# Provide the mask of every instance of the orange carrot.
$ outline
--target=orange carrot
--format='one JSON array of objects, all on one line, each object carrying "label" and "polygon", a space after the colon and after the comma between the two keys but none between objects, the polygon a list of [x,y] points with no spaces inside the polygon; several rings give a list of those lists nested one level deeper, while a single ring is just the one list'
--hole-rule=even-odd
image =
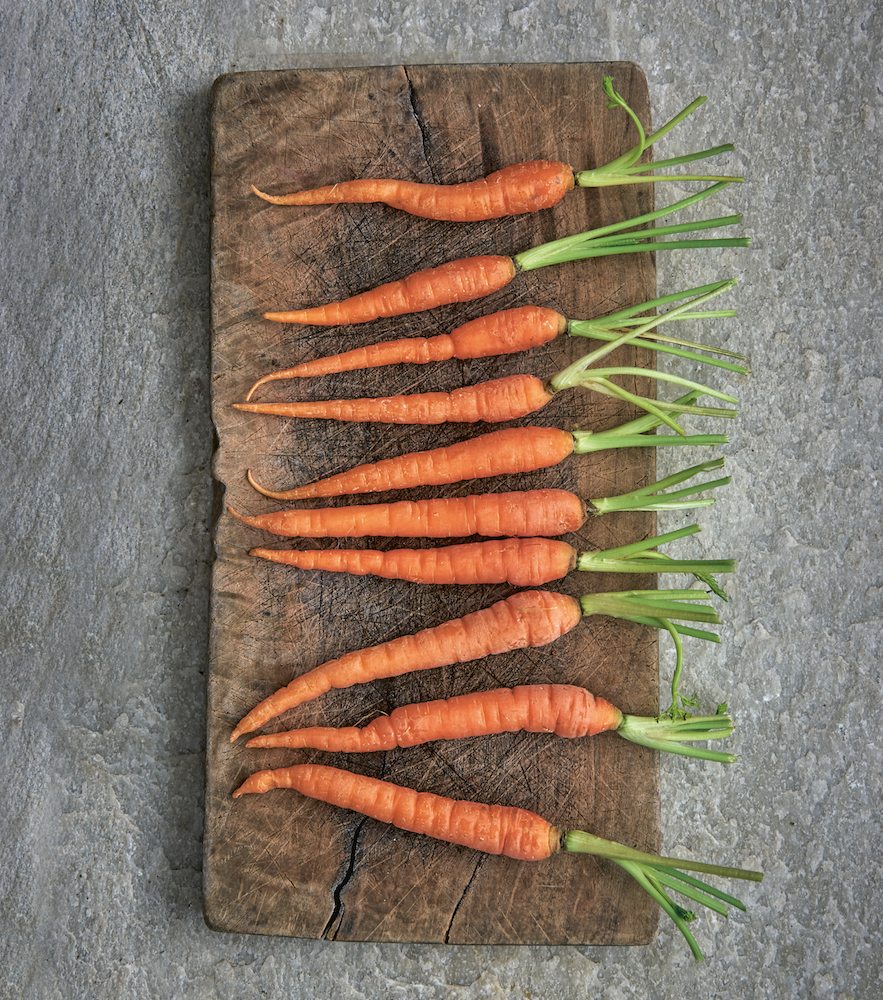
[{"label": "orange carrot", "polygon": [[648,854],[582,831],[558,829],[537,814],[520,808],[456,800],[323,765],[301,764],[285,768],[255,772],[233,792],[233,798],[280,789],[292,789],[308,797],[354,811],[406,831],[423,834],[442,841],[517,860],[532,861],[546,860],[559,851],[589,854],[612,861],[634,877],[675,922],[698,960],[703,956],[686,922],[693,916],[670,899],[667,888],[726,915],[728,905],[745,910],[741,901],[682,871],[694,871],[722,877],[761,881],[763,876],[758,872]]},{"label": "orange carrot", "polygon": [[539,586],[565,577],[576,565],[577,551],[568,543],[548,538],[510,538],[502,540],[422,549],[396,549],[383,551],[366,549],[282,550],[255,548],[250,550],[250,555],[300,569],[350,573],[356,575],[370,575],[419,583],[446,584],[471,584],[508,582],[515,586]]},{"label": "orange carrot", "polygon": [[364,323],[378,318],[404,315],[431,309],[440,305],[464,302],[487,296],[503,288],[511,282],[517,271],[514,258],[484,255],[461,259],[415,272],[406,278],[390,282],[342,300],[316,307],[293,310],[263,312],[264,319],[276,322],[325,326]]},{"label": "orange carrot", "polygon": [[400,707],[360,728],[311,727],[255,737],[246,742],[248,748],[314,749],[331,752],[371,752],[418,746],[429,742],[514,732],[552,733],[563,738],[582,738],[613,730],[626,739],[637,744],[690,757],[729,763],[736,761],[735,755],[688,745],[698,741],[728,738],[734,730],[732,719],[726,714],[680,719],[628,715],[604,699],[580,687],[560,684],[542,684],[493,689],[461,696]]},{"label": "orange carrot", "polygon": [[228,505],[228,513],[251,527],[286,537],[409,537],[448,538],[478,535],[489,537],[514,536],[557,536],[577,531],[585,522],[588,511],[597,516],[616,511],[689,509],[713,505],[713,498],[692,499],[695,493],[730,483],[728,477],[670,493],[665,490],[702,472],[721,469],[724,459],[717,459],[691,467],[665,479],[618,496],[584,501],[570,491],[552,489],[520,491],[354,506],[285,510],[256,515],[243,515]]},{"label": "orange carrot", "polygon": [[564,542],[549,538],[514,538],[431,548],[381,550],[361,549],[284,550],[256,548],[250,550],[251,555],[295,568],[376,576],[426,584],[473,584],[508,583],[514,586],[539,586],[562,579],[572,571],[638,573],[687,572],[701,575],[704,580],[708,574],[733,572],[736,564],[731,560],[683,560],[673,559],[655,550],[657,546],[697,533],[700,529],[696,524],[609,550],[581,552]]},{"label": "orange carrot", "polygon": [[[644,377],[689,388],[726,402],[737,403],[736,398],[706,385],[668,373],[628,366],[600,368],[588,366],[634,336],[628,333],[618,341],[600,348],[567,367],[545,383],[535,376],[523,374],[488,380],[447,392],[441,391],[380,397],[297,402],[258,403],[233,403],[234,408],[252,413],[293,418],[315,418],[354,422],[370,422],[431,425],[449,422],[507,422],[536,412],[546,406],[557,392],[575,388],[582,388],[625,399],[652,413],[668,412],[721,415],[735,415],[735,411],[713,410],[695,406],[676,405],[630,392],[613,380],[613,376]],[[681,428],[671,416],[666,416],[665,422],[681,433]]]},{"label": "orange carrot", "polygon": [[264,700],[243,718],[232,732],[231,741],[262,726],[271,719],[334,688],[343,688],[377,679],[468,661],[517,648],[546,645],[571,630],[581,619],[580,603],[570,596],[544,591],[525,591],[461,618],[331,660],[305,673]]},{"label": "orange carrot", "polygon": [[553,427],[524,427],[501,430],[449,446],[400,456],[358,466],[348,471],[303,486],[281,491],[269,490],[258,484],[249,469],[248,480],[258,492],[275,499],[290,500],[356,494],[452,483],[467,479],[480,478],[538,470],[558,464],[574,451],[574,434]]},{"label": "orange carrot", "polygon": [[[734,278],[667,295],[591,320],[569,320],[555,310],[530,305],[498,311],[467,322],[450,333],[429,337],[415,337],[371,344],[334,355],[316,359],[269,373],[256,381],[245,396],[248,402],[259,387],[271,382],[400,364],[424,364],[452,359],[468,359],[523,352],[551,341],[561,334],[615,342],[636,325],[642,328],[629,340],[632,345],[727,369],[738,374],[748,374],[748,368],[737,362],[745,359],[732,352],[662,335],[656,328],[677,318],[703,319],[736,316],[735,310],[696,311],[699,305],[735,285]],[[683,299],[689,300],[681,306],[660,314],[640,315]],[[735,363],[711,355],[719,354],[734,358]]]},{"label": "orange carrot", "polygon": [[245,399],[250,399],[257,388],[269,382],[385,366],[402,363],[421,364],[452,359],[469,359],[523,351],[547,343],[564,332],[567,322],[564,316],[552,309],[529,305],[496,312],[470,321],[445,334],[429,337],[406,338],[373,344],[328,357],[316,359],[265,375],[253,385]]},{"label": "orange carrot", "polygon": [[[726,402],[736,403],[735,397],[673,374],[627,366],[601,368],[593,365],[621,346],[633,340],[660,321],[658,315],[635,327],[572,363],[545,383],[533,375],[516,375],[485,381],[449,392],[420,393],[387,397],[286,403],[235,403],[234,408],[267,415],[394,423],[435,424],[446,422],[504,422],[531,414],[548,404],[556,392],[574,388],[582,388],[625,399],[654,414],[661,415],[666,423],[680,433],[684,432],[669,412],[720,415],[734,415],[735,411],[711,410],[701,407],[670,403],[634,394],[612,380],[614,376],[643,376],[678,385]],[[665,315],[666,320],[683,314],[693,314],[694,307],[717,294],[720,288],[715,289],[681,304]]]},{"label": "orange carrot", "polygon": [[532,375],[515,375],[486,381],[447,392],[442,391],[377,398],[363,398],[306,402],[254,403],[233,403],[234,408],[248,412],[293,418],[317,418],[353,422],[405,423],[430,425],[451,422],[505,422],[533,413],[542,408],[552,399],[552,392],[540,379]]},{"label": "orange carrot", "polygon": [[682,633],[717,640],[714,634],[671,624],[673,620],[713,622],[720,620],[708,604],[682,603],[705,599],[705,591],[683,590],[645,591],[584,595],[580,600],[554,592],[531,590],[518,593],[487,608],[424,630],[342,656],[309,670],[260,702],[234,727],[230,742],[261,727],[274,718],[331,690],[407,673],[470,661],[515,649],[547,645],[574,628],[584,616],[603,615],[636,621],[665,629],[675,634]]},{"label": "orange carrot", "polygon": [[[284,490],[271,490],[258,483],[250,469],[247,474],[249,483],[261,494],[279,500],[295,500],[402,489],[535,471],[556,465],[573,453],[581,454],[614,448],[722,444],[728,439],[721,435],[657,435],[650,432],[663,423],[672,423],[664,412],[635,419],[610,430],[599,432],[581,430],[569,432],[557,428],[531,426],[499,430],[448,446],[403,455],[357,466],[349,470],[302,486]],[[671,408],[692,407],[699,393],[692,391],[667,406]],[[708,410],[702,412],[733,416],[734,410]]]},{"label": "orange carrot", "polygon": [[494,172],[479,180],[451,185],[416,183],[411,181],[388,179],[358,179],[284,195],[269,195],[252,186],[252,192],[271,204],[295,206],[381,203],[419,217],[456,222],[478,221],[532,212],[555,206],[574,186],[574,170],[566,164],[553,161],[536,160],[514,164]]},{"label": "orange carrot", "polygon": [[[359,179],[281,195],[267,194],[252,185],[253,194],[274,205],[298,206],[381,203],[419,217],[456,222],[478,221],[532,212],[554,206],[575,186],[594,187],[676,180],[715,180],[707,175],[658,175],[652,172],[661,164],[638,163],[644,151],[704,103],[705,98],[698,98],[654,134],[647,136],[637,116],[614,89],[611,77],[604,77],[604,91],[611,103],[626,111],[637,127],[639,140],[636,146],[604,166],[576,173],[569,165],[557,161],[537,160],[513,164],[475,181],[451,185],[427,184],[395,179]],[[727,144],[665,161],[662,165],[691,162],[731,150],[732,146]]]},{"label": "orange carrot", "polygon": [[686,208],[722,189],[729,182],[720,182],[671,205],[638,217],[558,240],[520,252],[513,257],[482,255],[460,259],[418,271],[403,279],[389,282],[345,299],[310,308],[264,312],[264,318],[276,322],[319,325],[324,326],[367,322],[375,319],[425,311],[442,305],[469,301],[487,296],[507,286],[519,272],[578,260],[622,254],[715,246],[720,247],[747,246],[749,242],[746,238],[718,239],[659,240],[658,237],[738,224],[742,216],[735,215],[657,228],[627,230]]}]

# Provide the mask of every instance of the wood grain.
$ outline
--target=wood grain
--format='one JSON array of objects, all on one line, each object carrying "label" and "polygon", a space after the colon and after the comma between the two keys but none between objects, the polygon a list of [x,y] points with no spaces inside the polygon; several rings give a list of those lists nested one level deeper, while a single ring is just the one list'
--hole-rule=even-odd
[{"label": "wood grain", "polygon": [[[382,338],[442,332],[485,312],[524,303],[554,306],[573,318],[589,317],[654,296],[656,271],[650,255],[611,258],[531,272],[485,301],[350,328],[292,328],[264,322],[260,311],[325,302],[455,257],[484,252],[507,253],[650,209],[653,193],[636,187],[571,193],[559,207],[534,216],[461,226],[422,220],[378,206],[279,209],[248,195],[251,182],[271,192],[375,174],[447,182],[470,179],[517,160],[544,157],[592,167],[634,142],[624,114],[606,110],[600,83],[606,72],[646,122],[650,118],[645,79],[633,64],[375,68],[246,73],[222,77],[215,85],[213,114],[212,357],[213,415],[218,437],[214,473],[227,501],[249,514],[272,509],[243,479],[249,466],[270,486],[302,483],[363,461],[470,437],[469,427],[417,428],[288,421],[239,413],[231,408],[257,376],[273,368]],[[215,929],[349,940],[481,943],[646,943],[656,931],[656,907],[624,873],[586,857],[562,855],[537,866],[493,858],[398,831],[287,792],[232,802],[229,792],[254,769],[316,759],[447,795],[528,807],[564,827],[585,828],[645,850],[658,850],[658,776],[655,756],[610,734],[581,742],[525,733],[360,756],[246,750],[228,743],[231,726],[264,695],[323,660],[484,607],[510,592],[506,587],[422,588],[404,583],[297,572],[248,558],[246,549],[269,540],[222,514],[216,528],[209,685],[204,883],[206,920]],[[658,710],[657,635],[642,627],[591,618],[553,646],[335,692],[281,719],[279,726],[355,724],[412,701],[525,682],[580,683],[634,713]],[[520,371],[550,375],[586,350],[585,342],[562,340],[528,356],[354,373],[268,388],[262,398],[312,398],[440,389]],[[612,495],[653,479],[653,452],[632,449],[577,458],[544,473],[485,482],[482,490],[560,486],[590,497]],[[618,401],[572,392],[558,396],[536,422],[566,426],[611,427],[634,414]],[[608,547],[653,532],[654,516],[635,513],[595,519],[573,541],[582,547]],[[568,593],[653,585],[653,579],[582,574],[560,585]],[[414,492],[415,496],[460,495],[477,489],[468,484]],[[622,351],[622,364],[649,363],[641,353]]]}]

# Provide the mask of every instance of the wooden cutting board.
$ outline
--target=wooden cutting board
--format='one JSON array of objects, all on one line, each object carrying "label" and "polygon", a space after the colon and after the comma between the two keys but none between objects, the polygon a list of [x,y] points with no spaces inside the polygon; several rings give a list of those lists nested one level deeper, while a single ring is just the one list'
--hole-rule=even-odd
[{"label": "wooden cutting board", "polygon": [[[440,333],[487,312],[528,302],[555,307],[572,318],[591,317],[654,297],[655,271],[651,255],[614,257],[531,272],[487,300],[359,326],[321,329],[279,326],[260,319],[266,309],[322,303],[454,258],[482,252],[507,253],[649,210],[653,192],[640,186],[572,192],[559,207],[533,216],[466,225],[425,221],[379,206],[288,208],[269,206],[248,193],[251,182],[273,192],[371,175],[451,182],[471,179],[509,163],[532,158],[561,159],[579,168],[601,164],[633,144],[634,134],[622,112],[607,110],[600,83],[607,72],[644,121],[650,120],[646,81],[635,65],[621,64],[398,67],[243,73],[221,77],[215,85],[212,118],[212,401],[218,439],[213,469],[225,501],[248,514],[276,508],[245,483],[247,467],[276,488],[306,482],[364,461],[468,438],[479,431],[469,426],[418,428],[287,420],[243,414],[230,407],[264,371],[376,340]],[[232,801],[229,793],[253,770],[316,759],[444,795],[531,808],[564,828],[583,828],[645,850],[658,850],[659,812],[657,758],[611,734],[575,742],[537,734],[505,735],[362,756],[250,750],[228,743],[232,725],[264,695],[329,658],[482,608],[512,592],[507,586],[431,588],[369,578],[299,572],[252,559],[245,553],[253,544],[287,545],[218,515],[211,615],[204,884],[206,920],[218,930],[349,940],[473,943],[646,944],[656,931],[656,905],[616,867],[582,856],[558,856],[542,864],[518,863],[431,841],[285,791]],[[335,692],[284,717],[277,727],[359,724],[406,703],[524,682],[580,683],[636,714],[658,711],[657,637],[650,628],[591,618],[553,645]],[[444,389],[524,370],[548,376],[588,349],[588,342],[570,337],[524,356],[360,372],[266,388],[262,399],[323,398]],[[555,469],[520,477],[415,491],[414,497],[545,486],[569,488],[588,498],[616,494],[653,480],[653,450],[631,449],[571,459]],[[575,391],[562,394],[534,421],[548,425],[611,427],[635,414],[618,401]],[[572,541],[585,548],[615,546],[653,533],[653,515],[630,513],[593,519]],[[559,585],[569,594],[652,586],[655,579],[579,574]],[[648,364],[644,355],[624,349],[621,364]],[[350,543],[394,548],[394,539]],[[357,501],[402,499],[394,493]]]}]

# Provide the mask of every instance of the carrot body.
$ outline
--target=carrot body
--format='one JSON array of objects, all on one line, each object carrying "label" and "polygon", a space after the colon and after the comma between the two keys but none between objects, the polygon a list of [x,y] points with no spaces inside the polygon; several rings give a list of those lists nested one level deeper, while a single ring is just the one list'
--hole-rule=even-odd
[{"label": "carrot body", "polygon": [[514,586],[539,586],[565,577],[575,567],[577,552],[570,544],[550,538],[509,538],[499,540],[423,549],[397,549],[384,551],[364,549],[284,550],[253,548],[250,555],[297,568],[383,577],[427,584],[484,584],[508,582]]},{"label": "carrot body", "polygon": [[335,355],[311,360],[292,367],[269,373],[255,383],[247,398],[260,386],[269,382],[358,370],[404,363],[421,364],[452,359],[467,359],[522,352],[551,341],[565,331],[567,319],[555,310],[536,306],[523,306],[500,311],[471,320],[449,333],[430,337],[416,337],[372,344]]},{"label": "carrot body", "polygon": [[228,507],[231,514],[252,527],[286,537],[406,537],[451,538],[479,535],[487,537],[517,536],[522,537],[544,536],[553,537],[578,530],[586,520],[586,506],[580,498],[570,491],[550,489],[457,497],[331,508],[285,510],[252,516],[242,515]]},{"label": "carrot body", "polygon": [[439,266],[418,271],[403,279],[392,281],[346,299],[307,309],[263,313],[265,319],[285,323],[309,324],[323,326],[368,322],[377,318],[395,316],[428,310],[441,305],[468,301],[486,296],[508,285],[517,273],[513,259],[505,256],[475,256],[449,262]]},{"label": "carrot body", "polygon": [[234,408],[254,413],[294,418],[315,418],[354,422],[369,422],[429,425],[450,422],[504,422],[531,414],[545,406],[553,395],[540,379],[531,375],[515,375],[478,383],[451,391],[408,394],[387,397],[313,401],[265,403],[236,403]]},{"label": "carrot body", "polygon": [[359,179],[278,196],[269,195],[252,186],[253,192],[266,201],[276,205],[301,206],[352,203],[381,203],[419,217],[452,222],[479,221],[532,212],[555,206],[574,186],[574,171],[569,165],[554,161],[535,160],[510,165],[475,181],[448,185],[420,183],[391,179]]},{"label": "carrot body", "polygon": [[583,688],[571,685],[543,684],[493,689],[457,697],[403,706],[363,727],[314,727],[254,737],[245,745],[257,748],[308,748],[332,752],[371,752],[418,746],[429,742],[521,731],[553,734],[566,738],[580,738],[618,729],[624,719],[621,711],[603,698],[596,697]]},{"label": "carrot body", "polygon": [[560,845],[560,832],[537,814],[519,808],[454,800],[324,765],[302,764],[254,773],[232,794],[234,798],[251,793],[262,793],[278,788],[294,789],[304,795],[357,812],[407,831],[424,834],[443,841],[520,860],[543,860],[556,852]]},{"label": "carrot body", "polygon": [[465,480],[528,472],[556,465],[573,453],[574,439],[572,433],[551,427],[523,427],[496,431],[445,447],[406,454],[360,466],[300,487],[282,491],[273,491],[260,487],[249,472],[249,480],[254,488],[266,496],[282,500],[293,500],[403,489],[426,485],[448,484]]},{"label": "carrot body", "polygon": [[523,591],[481,610],[421,631],[331,660],[305,673],[261,702],[239,722],[231,736],[231,741],[262,726],[271,719],[334,688],[343,688],[401,674],[469,661],[519,648],[544,646],[571,630],[581,619],[582,611],[578,601],[566,595],[543,591]]}]

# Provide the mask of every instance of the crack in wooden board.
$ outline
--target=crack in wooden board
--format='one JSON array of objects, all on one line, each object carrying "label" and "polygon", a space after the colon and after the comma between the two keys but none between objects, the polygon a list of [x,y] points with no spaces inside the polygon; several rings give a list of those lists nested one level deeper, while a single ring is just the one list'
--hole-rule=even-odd
[{"label": "crack in wooden board", "polygon": [[[507,253],[650,209],[653,191],[634,187],[572,192],[558,208],[531,216],[462,226],[422,220],[377,205],[290,209],[268,206],[249,194],[250,183],[274,191],[375,174],[449,182],[470,179],[510,162],[543,156],[589,167],[618,154],[634,140],[624,115],[606,110],[600,82],[607,72],[644,120],[650,119],[645,79],[635,65],[609,64],[398,67],[246,73],[222,77],[215,85],[212,121],[212,392],[218,442],[213,471],[227,502],[251,514],[276,507],[250,490],[243,476],[249,466],[269,485],[302,483],[366,460],[467,438],[482,429],[465,426],[422,428],[287,421],[238,413],[231,408],[257,376],[276,367],[380,339],[439,333],[492,310],[530,302],[555,307],[573,318],[589,317],[649,298],[656,292],[652,256],[616,257],[529,273],[488,300],[347,328],[292,328],[262,321],[262,310],[328,301],[455,257],[487,252]],[[646,850],[659,849],[658,765],[654,755],[611,734],[580,742],[522,733],[360,756],[245,750],[228,742],[232,725],[265,694],[326,659],[484,607],[511,592],[508,587],[422,588],[400,582],[296,572],[248,558],[252,544],[290,544],[255,533],[222,513],[216,526],[211,617],[204,884],[206,920],[219,930],[355,940],[472,943],[636,944],[651,940],[657,923],[656,907],[622,871],[582,856],[559,856],[537,866],[477,855],[285,792],[232,801],[229,794],[250,771],[316,759],[439,793],[530,808],[565,827],[585,828]],[[543,681],[581,683],[634,713],[658,710],[657,638],[651,629],[592,618],[551,646],[335,692],[284,717],[277,726],[355,724],[409,702],[453,695],[492,686]],[[585,341],[566,338],[528,355],[376,370],[266,387],[264,398],[315,398],[441,389],[526,370],[548,376],[588,349]],[[544,473],[413,491],[415,497],[544,486],[569,488],[587,497],[615,494],[653,480],[653,451],[630,449],[573,459]],[[608,427],[630,418],[634,412],[617,400],[572,391],[561,395],[533,422],[550,425]],[[617,545],[654,532],[653,515],[632,513],[591,520],[571,541],[586,548]],[[653,585],[654,579],[582,574],[555,588],[571,593]],[[623,349],[621,364],[649,364],[644,353]],[[392,547],[400,540],[367,540],[353,544]],[[361,498],[362,503],[402,497],[392,494]]]}]

